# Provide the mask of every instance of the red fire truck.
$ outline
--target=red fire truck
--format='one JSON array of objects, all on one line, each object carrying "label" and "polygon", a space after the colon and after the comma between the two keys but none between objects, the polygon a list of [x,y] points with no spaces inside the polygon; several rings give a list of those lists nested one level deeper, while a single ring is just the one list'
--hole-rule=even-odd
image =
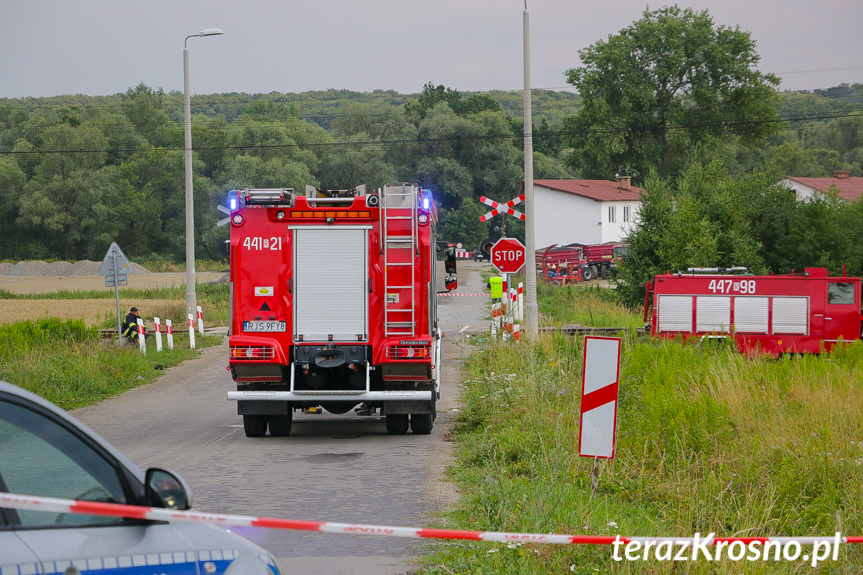
[{"label": "red fire truck", "polygon": [[744,353],[776,356],[786,353],[818,353],[832,349],[838,342],[858,340],[861,336],[861,278],[829,276],[824,268],[805,268],[804,273],[764,276],[740,275],[745,269],[692,268],[686,273],[657,275],[648,286],[645,304],[645,321],[649,320],[652,336],[669,338],[680,337],[686,340],[702,340],[716,338],[733,338],[739,350]]},{"label": "red fire truck", "polygon": [[[442,332],[438,324],[436,296],[436,209],[430,192],[415,185],[397,185],[366,194],[364,185],[352,190],[318,190],[307,185],[305,197],[289,189],[249,189],[231,192],[231,315],[229,367],[238,389],[228,393],[228,400],[236,400],[247,437],[290,435],[294,410],[324,410],[341,415],[357,407],[358,415],[372,415],[379,409],[389,434],[431,433],[440,386]],[[455,256],[451,252],[446,260],[447,288],[455,289]]]}]

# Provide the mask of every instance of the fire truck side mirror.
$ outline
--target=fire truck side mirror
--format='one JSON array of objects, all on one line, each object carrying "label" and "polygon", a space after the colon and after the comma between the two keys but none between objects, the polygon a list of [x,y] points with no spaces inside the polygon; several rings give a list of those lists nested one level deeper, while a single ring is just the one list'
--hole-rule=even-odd
[{"label": "fire truck side mirror", "polygon": [[448,292],[457,289],[457,278],[454,276],[450,276],[448,275],[445,279],[445,286]]},{"label": "fire truck side mirror", "polygon": [[444,264],[445,266],[445,271],[448,275],[452,275],[457,273],[456,257],[455,256],[454,250],[448,250]]}]

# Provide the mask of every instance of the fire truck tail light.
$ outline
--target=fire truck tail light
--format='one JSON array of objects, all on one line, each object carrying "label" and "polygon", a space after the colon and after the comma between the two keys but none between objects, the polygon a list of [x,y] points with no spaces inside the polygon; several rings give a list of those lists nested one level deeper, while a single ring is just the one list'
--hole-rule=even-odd
[{"label": "fire truck tail light", "polygon": [[430,351],[429,347],[411,346],[389,346],[387,349],[387,359],[426,359],[430,358]]},{"label": "fire truck tail light", "polygon": [[240,226],[244,223],[244,219],[242,215],[240,214],[234,214],[232,217],[232,224],[236,226]]},{"label": "fire truck tail light", "polygon": [[426,213],[420,213],[418,217],[418,223],[421,225],[427,225],[429,222],[429,215]]},{"label": "fire truck tail light", "polygon": [[257,360],[274,359],[274,348],[270,346],[236,346],[230,348],[230,355],[231,359],[246,360]]}]

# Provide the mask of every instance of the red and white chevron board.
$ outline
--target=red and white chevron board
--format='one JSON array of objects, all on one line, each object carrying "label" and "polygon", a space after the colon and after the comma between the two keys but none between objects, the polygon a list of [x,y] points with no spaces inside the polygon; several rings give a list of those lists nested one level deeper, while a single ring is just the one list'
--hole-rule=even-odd
[{"label": "red and white chevron board", "polygon": [[595,336],[585,336],[584,341],[584,360],[579,439],[579,455],[585,457],[614,458],[620,363],[621,339]]},{"label": "red and white chevron board", "polygon": [[481,216],[480,221],[484,222],[493,217],[502,213],[505,213],[525,221],[525,214],[511,208],[523,202],[525,198],[525,194],[523,194],[511,200],[505,204],[501,204],[490,199],[484,196],[480,197],[481,202],[494,208],[493,210]]},{"label": "red and white chevron board", "polygon": [[472,255],[470,251],[468,250],[461,249],[457,249],[456,248],[455,253],[456,258],[463,259],[470,259]]},{"label": "red and white chevron board", "polygon": [[219,514],[107,503],[54,498],[0,492],[0,507],[5,508],[62,513],[68,513],[142,519],[154,521],[208,523],[224,526],[241,526],[358,535],[369,535],[410,538],[448,539],[505,542],[520,542],[554,544],[610,545],[633,542],[648,543],[669,542],[676,545],[689,544],[714,545],[739,541],[745,544],[752,542],[809,545],[828,543],[863,544],[863,536],[843,536],[837,533],[833,536],[777,537],[717,537],[712,533],[706,536],[684,537],[602,536],[538,533],[497,532],[405,527],[272,518],[241,515]]}]

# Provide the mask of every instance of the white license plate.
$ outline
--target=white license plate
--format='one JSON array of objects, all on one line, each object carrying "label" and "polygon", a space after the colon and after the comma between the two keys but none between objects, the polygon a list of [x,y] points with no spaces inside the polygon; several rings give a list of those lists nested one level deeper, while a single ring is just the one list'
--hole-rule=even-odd
[{"label": "white license plate", "polygon": [[255,321],[245,321],[243,324],[243,332],[286,332],[286,321],[263,321],[257,320]]}]

